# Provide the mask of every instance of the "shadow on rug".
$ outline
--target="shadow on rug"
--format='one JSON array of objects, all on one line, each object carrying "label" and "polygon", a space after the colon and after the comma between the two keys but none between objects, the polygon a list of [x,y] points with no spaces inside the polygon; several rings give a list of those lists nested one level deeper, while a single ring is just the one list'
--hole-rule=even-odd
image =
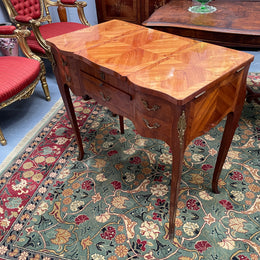
[{"label": "shadow on rug", "polygon": [[83,161],[77,161],[77,146],[63,106],[57,113],[31,140],[24,149],[10,164],[0,176],[1,193],[0,208],[0,259],[36,260],[73,259],[113,260],[122,259],[173,259],[180,260],[207,259],[257,260],[260,253],[260,214],[259,158],[260,138],[260,106],[253,103],[245,104],[242,116],[226,160],[219,183],[220,194],[213,194],[210,189],[212,177],[220,141],[224,127],[224,121],[205,135],[195,139],[186,150],[182,180],[177,213],[175,238],[173,242],[168,240],[168,215],[172,158],[168,146],[162,141],[144,138],[137,134],[131,121],[125,119],[125,135],[120,134],[118,118],[112,116],[107,109],[98,105],[92,100],[87,102],[78,98],[74,102],[86,153]]}]

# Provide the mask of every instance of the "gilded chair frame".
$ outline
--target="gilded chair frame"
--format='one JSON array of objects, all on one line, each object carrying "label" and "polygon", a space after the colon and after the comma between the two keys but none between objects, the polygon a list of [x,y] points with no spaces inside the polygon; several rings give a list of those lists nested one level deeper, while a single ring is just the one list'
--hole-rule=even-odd
[{"label": "gilded chair frame", "polygon": [[61,22],[67,22],[66,8],[77,8],[78,17],[83,25],[90,26],[90,25],[84,13],[84,9],[87,5],[87,3],[82,1],[76,1],[70,4],[63,4],[61,0],[54,1],[50,0],[39,0],[40,6],[40,10],[41,16],[37,19],[32,19],[27,22],[18,22],[15,18],[18,14],[12,4],[10,0],[2,0],[11,21],[11,22],[15,24],[18,29],[27,29],[32,30],[39,44],[45,51],[45,55],[40,55],[42,54],[37,53],[37,55],[43,58],[47,58],[49,60],[53,63],[54,61],[51,52],[50,48],[41,34],[39,28],[41,24],[46,22],[48,23],[52,23],[52,20],[49,9],[51,7],[57,7],[58,14]]},{"label": "gilded chair frame", "polygon": [[[25,29],[16,29],[13,34],[0,34],[0,38],[16,38],[21,49],[26,57],[32,59],[38,60],[40,63],[41,69],[39,74],[35,80],[34,81],[34,82],[29,85],[17,94],[7,100],[0,103],[0,109],[1,109],[19,100],[29,98],[33,93],[37,84],[38,84],[39,80],[41,81],[42,87],[47,101],[51,100],[50,99],[50,95],[49,90],[46,79],[46,73],[44,64],[40,57],[37,56],[33,53],[31,51],[26,42],[25,38],[29,36],[30,35],[30,31]],[[1,129],[0,127],[0,144],[4,145],[8,144],[5,138]]]},{"label": "gilded chair frame", "polygon": [[[34,91],[36,86],[38,83],[40,79],[41,75],[39,74],[37,78],[36,78],[34,82],[29,85],[24,89],[16,95],[9,99],[1,103],[0,104],[0,109],[1,109],[19,100],[28,98],[32,95]],[[7,142],[1,129],[0,127],[0,144],[4,146],[5,144],[6,146]]]}]

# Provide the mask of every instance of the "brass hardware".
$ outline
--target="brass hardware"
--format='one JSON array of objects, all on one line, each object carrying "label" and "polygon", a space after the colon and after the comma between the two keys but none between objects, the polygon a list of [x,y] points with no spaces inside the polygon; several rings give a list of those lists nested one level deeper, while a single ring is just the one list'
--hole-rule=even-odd
[{"label": "brass hardware", "polygon": [[177,128],[179,136],[180,145],[183,146],[184,142],[184,136],[186,128],[186,121],[185,114],[184,110],[183,110],[181,115],[179,119]]},{"label": "brass hardware", "polygon": [[62,59],[62,66],[64,67],[68,65],[67,62]]},{"label": "brass hardware", "polygon": [[111,97],[109,96],[105,96],[103,92],[102,91],[98,92],[101,94],[103,101],[107,101],[106,102],[111,100]]},{"label": "brass hardware", "polygon": [[148,102],[143,99],[141,100],[143,104],[148,111],[156,111],[160,109],[160,106],[159,105],[155,105],[151,107],[150,108]]},{"label": "brass hardware", "polygon": [[145,119],[142,120],[144,121],[147,128],[152,129],[156,129],[160,127],[160,124],[156,123],[154,125],[150,125],[150,123]]},{"label": "brass hardware", "polygon": [[104,72],[100,71],[99,74],[101,79],[104,80],[105,80],[105,76]]},{"label": "brass hardware", "polygon": [[196,99],[206,93],[206,91],[203,91],[203,92],[199,94],[196,96],[195,95],[195,99]]},{"label": "brass hardware", "polygon": [[2,146],[3,144],[3,146],[7,144],[7,142],[5,138],[1,129],[0,130],[0,142]]},{"label": "brass hardware", "polygon": [[66,76],[66,80],[67,82],[71,82],[71,77],[67,75]]},{"label": "brass hardware", "polygon": [[245,67],[244,66],[242,67],[236,71],[238,73],[244,69]]}]

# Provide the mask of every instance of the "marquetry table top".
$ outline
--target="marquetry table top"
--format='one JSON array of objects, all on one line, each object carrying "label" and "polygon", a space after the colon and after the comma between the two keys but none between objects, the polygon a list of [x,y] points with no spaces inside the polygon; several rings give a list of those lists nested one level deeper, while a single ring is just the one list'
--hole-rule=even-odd
[{"label": "marquetry table top", "polygon": [[186,38],[154,30],[141,26],[117,20],[111,20],[111,21],[52,38],[48,39],[49,44],[54,45],[61,51],[67,52],[79,59],[83,60],[87,63],[91,62],[99,65],[108,73],[122,76],[134,84],[147,89],[158,92],[159,95],[163,95],[172,102],[181,104],[185,103],[207,89],[210,88],[211,84],[221,80],[228,75],[239,69],[250,60],[253,61],[253,56],[247,53]]}]

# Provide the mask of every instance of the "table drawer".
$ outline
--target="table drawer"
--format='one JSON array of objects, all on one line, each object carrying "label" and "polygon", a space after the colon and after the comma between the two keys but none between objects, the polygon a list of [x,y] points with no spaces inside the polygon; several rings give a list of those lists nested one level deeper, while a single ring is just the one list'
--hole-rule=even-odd
[{"label": "table drawer", "polygon": [[151,118],[155,118],[166,122],[171,122],[173,117],[169,116],[172,114],[172,107],[170,103],[155,96],[142,94],[143,95],[137,95],[135,98],[135,107],[137,111],[145,116],[147,116]]},{"label": "table drawer", "polygon": [[131,96],[127,93],[112,86],[98,79],[83,72],[82,71],[80,76],[84,85],[84,88],[89,96],[96,100],[100,105],[106,106],[114,112],[123,115],[131,115],[132,117],[132,105],[130,105],[131,100]]},{"label": "table drawer", "polygon": [[128,91],[123,88],[125,88],[125,85],[121,83],[125,82],[125,78],[120,76],[120,75],[115,73],[115,72],[107,70],[107,71],[99,66],[93,63],[92,64],[88,64],[81,61],[79,61],[79,67],[81,72],[89,75],[94,77],[95,78],[112,86],[116,86],[118,90],[119,89],[121,89],[123,91],[125,90],[126,92]]},{"label": "table drawer", "polygon": [[169,143],[171,139],[172,129],[172,124],[170,124],[166,122],[162,119],[162,120],[155,118],[146,116],[141,113],[137,110],[136,111],[135,116],[135,120],[134,120],[137,131],[139,133],[143,136],[151,138],[159,139]]}]

